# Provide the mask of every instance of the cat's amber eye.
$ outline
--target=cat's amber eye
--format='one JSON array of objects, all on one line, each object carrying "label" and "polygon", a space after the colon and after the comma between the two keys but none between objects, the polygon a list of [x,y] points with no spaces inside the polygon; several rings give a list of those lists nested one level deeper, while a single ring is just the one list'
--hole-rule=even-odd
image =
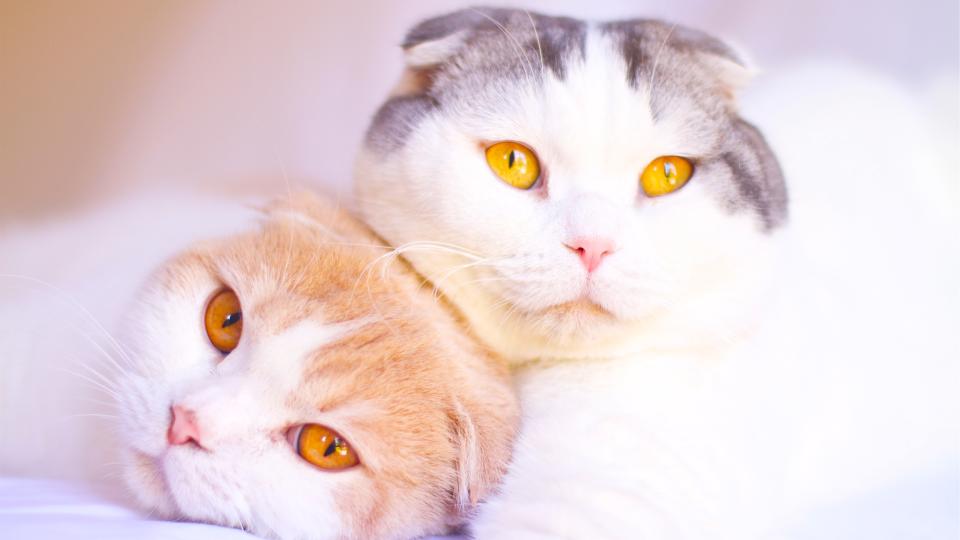
[{"label": "cat's amber eye", "polygon": [[207,304],[204,316],[205,331],[212,345],[225,354],[235,349],[241,337],[243,324],[241,304],[236,294],[231,289],[226,289],[217,293]]},{"label": "cat's amber eye", "polygon": [[641,175],[641,186],[646,196],[655,197],[665,195],[673,192],[679,189],[688,182],[693,172],[693,165],[688,159],[677,156],[661,156],[650,162]]},{"label": "cat's amber eye", "polygon": [[340,470],[352,467],[358,464],[359,460],[356,454],[344,438],[334,431],[324,426],[316,424],[306,424],[299,428],[295,444],[298,454],[306,461],[319,468],[326,470]]},{"label": "cat's amber eye", "polygon": [[532,150],[523,144],[511,141],[504,141],[493,144],[486,149],[486,159],[492,171],[504,182],[519,189],[527,190],[535,185],[540,176],[540,165],[538,159]]}]

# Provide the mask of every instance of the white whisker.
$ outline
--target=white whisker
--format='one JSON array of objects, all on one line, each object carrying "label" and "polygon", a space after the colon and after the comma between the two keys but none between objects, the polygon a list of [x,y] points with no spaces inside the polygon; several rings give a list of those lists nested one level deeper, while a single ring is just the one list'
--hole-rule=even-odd
[{"label": "white whisker", "polygon": [[476,12],[490,21],[500,29],[500,30],[511,42],[519,59],[523,62],[521,66],[524,70],[526,77],[531,78],[533,73],[533,69],[520,43],[510,31],[501,23],[489,15],[478,9],[473,9],[472,11]]},{"label": "white whisker", "polygon": [[659,46],[655,56],[651,71],[649,83],[650,87],[650,94],[649,98],[652,99],[653,94],[655,87],[656,72],[661,54],[663,51],[669,39],[676,28],[677,24],[673,23]]},{"label": "white whisker", "polygon": [[85,375],[62,368],[59,369],[64,372],[79,378],[91,384],[95,388],[100,390],[119,401],[121,396],[112,388],[100,382]]},{"label": "white whisker", "polygon": [[62,417],[64,420],[68,419],[83,418],[89,417],[96,418],[102,418],[114,420],[120,417],[116,415],[97,413],[82,413],[80,414],[75,414],[69,415]]},{"label": "white whisker", "polygon": [[119,355],[125,362],[132,363],[131,358],[123,348],[119,341],[114,338],[111,333],[107,331],[97,318],[78,301],[65,291],[52,283],[34,277],[12,274],[0,274],[0,278],[17,279],[32,282],[48,288],[55,292],[71,306],[80,311],[108,341]]},{"label": "white whisker", "polygon": [[536,41],[538,49],[539,56],[541,69],[541,73],[544,73],[545,69],[545,65],[542,46],[538,30],[531,14],[528,10],[524,10],[531,25]]}]

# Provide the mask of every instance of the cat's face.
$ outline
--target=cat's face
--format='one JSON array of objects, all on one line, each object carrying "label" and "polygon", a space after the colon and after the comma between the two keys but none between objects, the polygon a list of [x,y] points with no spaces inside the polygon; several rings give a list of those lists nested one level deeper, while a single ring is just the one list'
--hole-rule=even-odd
[{"label": "cat's face", "polygon": [[464,249],[408,249],[404,254],[460,307],[484,339],[512,356],[605,354],[624,350],[637,340],[654,347],[736,335],[763,280],[771,234],[786,218],[786,194],[778,165],[758,132],[736,115],[732,95],[746,71],[727,47],[700,32],[648,20],[593,24],[509,10],[467,10],[422,23],[411,31],[405,45],[408,69],[394,96],[377,112],[357,164],[358,199],[367,221],[395,246],[422,241],[451,244]]},{"label": "cat's face", "polygon": [[417,290],[418,280],[402,269],[370,264],[385,251],[371,246],[375,239],[347,217],[308,199],[295,207],[273,209],[261,231],[203,245],[180,256],[155,274],[133,312],[126,342],[133,363],[119,387],[126,480],[140,503],[158,515],[242,527],[263,536],[282,538],[404,538],[441,533],[461,521],[469,507],[493,488],[506,466],[518,413],[504,367],[475,346],[443,311],[431,293]]}]

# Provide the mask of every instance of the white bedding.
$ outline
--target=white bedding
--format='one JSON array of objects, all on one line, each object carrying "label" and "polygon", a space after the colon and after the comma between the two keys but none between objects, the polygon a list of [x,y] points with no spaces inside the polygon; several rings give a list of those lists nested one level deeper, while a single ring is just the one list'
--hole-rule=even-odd
[{"label": "white bedding", "polygon": [[[130,497],[117,488],[107,484],[88,482],[67,482],[39,479],[0,477],[0,540],[126,540],[130,539],[145,540],[159,539],[168,540],[252,540],[260,537],[238,530],[206,524],[164,521],[143,516],[125,501]],[[455,540],[459,537],[448,537],[449,540]]]},{"label": "white bedding", "polygon": [[202,524],[159,521],[145,518],[124,504],[122,493],[112,492],[109,488],[91,483],[67,483],[48,480],[0,478],[0,538],[13,540],[76,539],[106,540],[115,539],[159,539],[248,540],[256,537],[238,530]]},{"label": "white bedding", "polygon": [[[257,537],[238,530],[203,524],[161,521],[144,517],[123,503],[126,495],[106,485],[93,483],[71,483],[49,480],[14,478],[0,478],[0,539],[48,540],[106,540],[117,539],[250,540]],[[958,478],[956,469],[944,469],[932,474],[921,475],[899,484],[798,517],[793,526],[769,537],[778,540],[849,540],[863,538],[874,540],[953,540],[960,537]]]}]

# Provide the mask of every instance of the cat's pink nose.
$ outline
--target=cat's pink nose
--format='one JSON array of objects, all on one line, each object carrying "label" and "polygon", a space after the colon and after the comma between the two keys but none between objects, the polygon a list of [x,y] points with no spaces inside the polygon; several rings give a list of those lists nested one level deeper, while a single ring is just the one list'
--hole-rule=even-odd
[{"label": "cat's pink nose", "polygon": [[564,244],[578,255],[588,272],[593,272],[601,263],[604,258],[616,250],[616,246],[613,241],[605,238],[585,237],[581,238],[576,238]]},{"label": "cat's pink nose", "polygon": [[181,445],[192,443],[202,447],[199,430],[197,424],[195,412],[178,405],[171,406],[172,419],[168,429],[167,436],[168,443],[172,446]]}]

